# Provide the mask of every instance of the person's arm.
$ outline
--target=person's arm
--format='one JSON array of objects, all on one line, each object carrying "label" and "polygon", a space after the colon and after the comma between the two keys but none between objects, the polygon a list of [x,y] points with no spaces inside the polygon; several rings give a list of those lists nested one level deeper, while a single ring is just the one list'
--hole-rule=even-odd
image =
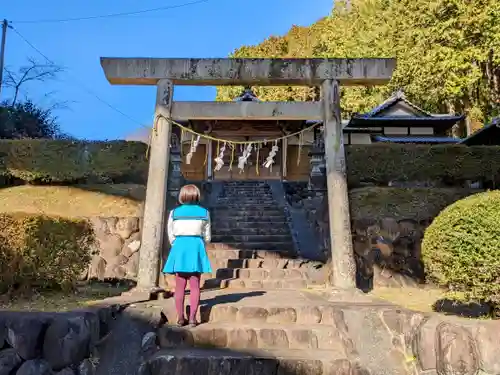
[{"label": "person's arm", "polygon": [[203,235],[205,243],[210,243],[211,241],[211,221],[209,213],[207,209],[207,221],[205,222],[204,231]]},{"label": "person's arm", "polygon": [[172,210],[169,215],[167,226],[168,240],[169,238],[170,245],[172,245],[175,239],[175,235],[173,229],[173,210]]}]

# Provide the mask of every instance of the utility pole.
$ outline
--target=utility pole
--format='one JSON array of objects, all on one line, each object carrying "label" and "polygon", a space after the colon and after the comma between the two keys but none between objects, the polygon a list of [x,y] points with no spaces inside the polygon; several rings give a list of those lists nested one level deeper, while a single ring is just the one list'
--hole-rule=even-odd
[{"label": "utility pole", "polygon": [[0,99],[1,97],[1,93],[3,81],[3,73],[4,67],[5,51],[6,37],[8,25],[8,22],[5,18],[2,23],[2,36],[0,50]]}]

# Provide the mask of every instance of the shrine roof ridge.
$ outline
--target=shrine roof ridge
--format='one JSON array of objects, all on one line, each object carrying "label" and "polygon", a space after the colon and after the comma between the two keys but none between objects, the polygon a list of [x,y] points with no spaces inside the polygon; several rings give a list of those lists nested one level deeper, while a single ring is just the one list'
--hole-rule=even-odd
[{"label": "shrine roof ridge", "polygon": [[329,59],[315,58],[308,59],[304,58],[158,58],[128,58],[100,57],[101,65],[108,80],[111,84],[131,85],[156,85],[159,79],[170,79],[177,85],[294,85],[315,86],[328,79],[338,79],[342,85],[375,85],[386,84],[391,78],[396,65],[396,60],[392,58],[333,58]]}]

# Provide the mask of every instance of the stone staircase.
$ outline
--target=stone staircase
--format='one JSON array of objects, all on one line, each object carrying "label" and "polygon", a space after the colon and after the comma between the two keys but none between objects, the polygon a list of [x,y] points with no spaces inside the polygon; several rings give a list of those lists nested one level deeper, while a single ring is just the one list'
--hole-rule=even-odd
[{"label": "stone staircase", "polygon": [[[244,181],[246,182],[226,182],[214,205],[210,207],[212,223],[212,243],[206,247],[214,272],[210,275],[202,275],[202,288],[207,289],[220,288],[243,289],[295,289],[306,288],[308,285],[322,283],[325,277],[321,263],[300,259],[295,251],[292,238],[283,209],[275,202],[269,185],[264,182]],[[168,286],[173,287],[175,283],[173,276],[168,276]]]},{"label": "stone staircase", "polygon": [[[349,338],[341,307],[332,305],[308,292],[281,290],[231,292],[227,290],[216,290],[203,292],[199,318],[204,323],[195,328],[178,328],[167,324],[157,331],[159,350],[147,363],[149,374],[177,374],[181,375],[194,374],[205,375],[228,374],[297,375],[325,375],[336,374],[343,375],[366,374],[362,369],[356,370],[356,350]],[[161,309],[170,321],[176,321],[174,302],[166,300]]]},{"label": "stone staircase", "polygon": [[[269,186],[261,182],[229,182],[224,185],[215,205],[211,208],[212,228],[212,242],[207,249],[215,273],[203,279],[203,289],[198,320],[204,323],[195,328],[177,328],[167,324],[158,331],[159,351],[146,362],[147,374],[227,374],[312,375],[335,374],[329,370],[335,360],[349,357],[349,348],[343,340],[341,330],[335,323],[335,309],[327,305],[319,306],[304,289],[311,285],[323,283],[326,275],[321,263],[303,259],[295,252],[285,213],[274,200]],[[175,322],[177,318],[173,298],[158,303],[169,322]]]}]

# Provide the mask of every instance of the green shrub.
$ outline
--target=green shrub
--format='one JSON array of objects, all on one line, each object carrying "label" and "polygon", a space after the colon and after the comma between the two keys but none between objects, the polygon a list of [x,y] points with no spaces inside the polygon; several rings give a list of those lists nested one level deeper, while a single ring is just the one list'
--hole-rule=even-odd
[{"label": "green shrub", "polygon": [[88,266],[91,259],[94,236],[92,228],[87,221],[35,215],[20,214],[12,215],[1,214],[0,219],[0,292],[15,289],[38,288],[70,288]]},{"label": "green shrub", "polygon": [[0,145],[0,174],[9,177],[18,178],[30,183],[84,183],[88,181],[95,182],[116,182],[145,183],[147,175],[146,144],[138,142],[115,141],[111,142],[92,142],[56,140],[1,140]]},{"label": "green shrub", "polygon": [[401,219],[426,220],[434,218],[443,209],[454,202],[477,192],[477,190],[461,188],[409,188],[387,187],[367,187],[349,190],[349,195],[351,218],[355,220],[371,218],[376,218],[378,219],[386,217]]},{"label": "green shrub", "polygon": [[500,190],[476,194],[456,202],[443,210],[426,230],[422,244],[422,256],[428,278],[439,285],[446,287],[451,291],[463,296],[468,300],[483,301],[495,304],[500,304]]},{"label": "green shrub", "polygon": [[494,181],[500,182],[500,147],[492,146],[478,146],[468,147],[460,145],[440,145],[432,146],[428,145],[374,144],[372,145],[355,145],[346,147],[346,160],[348,176],[348,181],[351,186],[356,186],[361,182],[370,182],[380,185],[394,180],[399,181],[443,181],[452,184],[459,183],[469,180]]}]

